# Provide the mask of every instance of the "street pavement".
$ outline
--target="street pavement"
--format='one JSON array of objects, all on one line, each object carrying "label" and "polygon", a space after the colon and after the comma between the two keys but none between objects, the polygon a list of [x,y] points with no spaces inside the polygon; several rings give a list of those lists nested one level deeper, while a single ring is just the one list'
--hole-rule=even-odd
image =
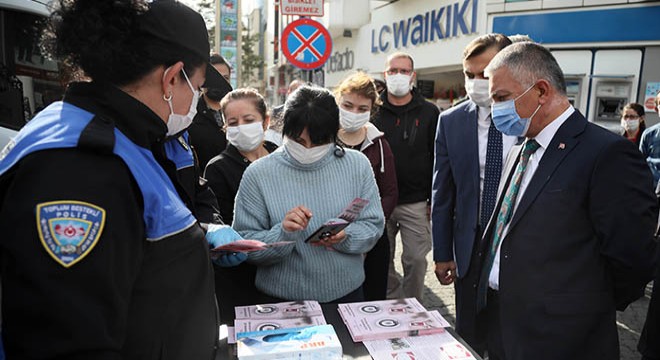
[{"label": "street pavement", "polygon": [[[619,335],[620,349],[620,360],[640,360],[641,356],[636,349],[637,345],[646,316],[651,292],[650,284],[647,288],[645,296],[633,303],[623,312],[617,312],[617,322]],[[441,285],[437,280],[433,272],[432,251],[427,257],[429,265],[425,281],[425,285],[424,298],[420,300],[428,310],[437,310],[454,326],[456,313],[455,306],[454,289],[453,285],[447,286]],[[400,261],[401,255],[401,248],[400,237],[397,235],[397,247],[395,257],[395,266],[399,275],[403,274]]]}]

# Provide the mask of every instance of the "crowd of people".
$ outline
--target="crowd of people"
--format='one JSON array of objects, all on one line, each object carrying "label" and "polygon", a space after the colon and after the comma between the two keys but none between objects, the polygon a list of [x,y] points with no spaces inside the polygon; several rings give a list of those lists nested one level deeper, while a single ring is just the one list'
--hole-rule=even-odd
[{"label": "crowd of people", "polygon": [[[621,135],[591,124],[569,102],[562,70],[549,50],[527,38],[486,33],[466,46],[462,60],[467,99],[442,113],[416,90],[414,58],[400,51],[388,56],[381,81],[361,72],[350,74],[332,91],[297,80],[290,85],[285,104],[271,109],[258,90],[229,86],[231,67],[219,54],[211,55],[205,23],[199,14],[175,0],[125,1],[62,0],[54,12],[45,39],[54,57],[82,73],[87,81],[70,83],[63,99],[40,112],[0,154],[0,263],[2,287],[2,343],[8,359],[212,359],[217,348],[219,323],[232,323],[234,306],[302,300],[336,303],[408,297],[422,299],[429,251],[433,250],[434,272],[441,285],[455,285],[457,331],[477,353],[491,360],[566,359],[619,359],[616,313],[641,297],[648,283],[655,279],[646,323],[638,346],[644,360],[660,360],[660,287],[657,236],[660,166],[660,124],[646,128],[644,106],[628,103],[621,111]],[[272,247],[252,252],[209,251],[238,239],[258,240]],[[396,237],[400,232],[403,279],[394,271]],[[318,228],[341,223],[341,227],[314,235]],[[344,213],[358,202],[361,208],[348,219]],[[660,113],[660,93],[654,105]]]}]

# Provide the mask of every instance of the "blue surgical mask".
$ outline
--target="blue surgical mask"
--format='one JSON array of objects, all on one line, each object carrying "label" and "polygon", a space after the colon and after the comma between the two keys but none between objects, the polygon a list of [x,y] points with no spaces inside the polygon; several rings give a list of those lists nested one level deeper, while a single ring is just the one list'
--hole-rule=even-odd
[{"label": "blue surgical mask", "polygon": [[493,103],[491,106],[491,114],[492,120],[496,128],[505,135],[522,137],[526,135],[533,117],[541,107],[541,103],[539,105],[529,118],[521,118],[516,110],[515,102],[532,89],[536,85],[534,84],[516,98],[501,102]]}]

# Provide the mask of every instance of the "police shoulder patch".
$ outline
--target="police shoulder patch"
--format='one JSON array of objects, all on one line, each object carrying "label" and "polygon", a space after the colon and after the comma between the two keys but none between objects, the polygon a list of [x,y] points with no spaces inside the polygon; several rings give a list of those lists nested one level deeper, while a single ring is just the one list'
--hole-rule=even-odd
[{"label": "police shoulder patch", "polygon": [[38,232],[41,242],[49,255],[62,266],[69,268],[83,259],[88,255],[97,243],[102,233],[106,218],[105,209],[89,203],[71,200],[63,200],[37,204],[36,211],[36,216]]}]

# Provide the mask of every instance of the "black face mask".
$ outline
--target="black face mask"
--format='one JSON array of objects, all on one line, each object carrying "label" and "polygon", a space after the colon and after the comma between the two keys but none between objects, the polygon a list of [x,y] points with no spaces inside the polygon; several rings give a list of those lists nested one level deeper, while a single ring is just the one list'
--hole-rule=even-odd
[{"label": "black face mask", "polygon": [[221,89],[211,88],[207,88],[205,92],[205,94],[210,100],[215,101],[220,101],[227,93],[225,90]]}]

